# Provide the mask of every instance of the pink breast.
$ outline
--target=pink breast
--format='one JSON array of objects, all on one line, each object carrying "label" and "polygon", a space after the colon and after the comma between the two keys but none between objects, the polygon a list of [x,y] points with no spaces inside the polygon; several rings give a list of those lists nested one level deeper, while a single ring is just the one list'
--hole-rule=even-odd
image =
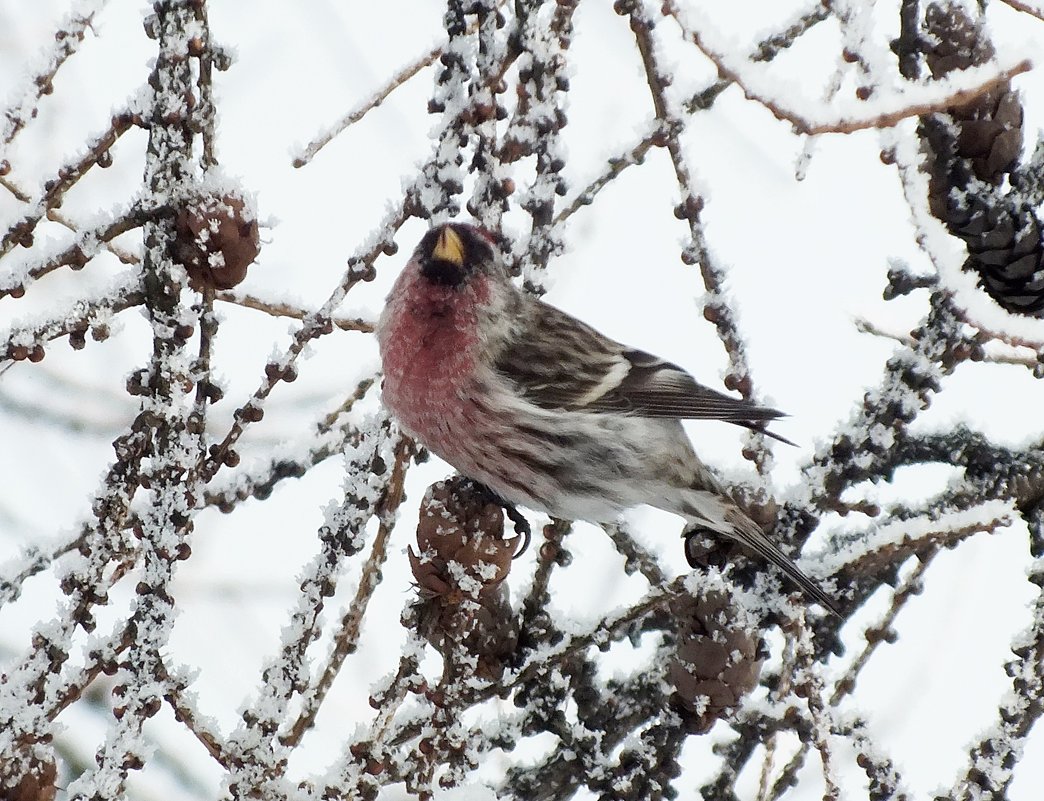
[{"label": "pink breast", "polygon": [[383,397],[387,406],[410,432],[434,449],[456,434],[452,430],[458,427],[466,390],[474,371],[478,339],[476,335],[474,311],[456,298],[425,297],[418,299],[408,292],[393,298],[393,306],[381,334],[381,349],[384,371]]}]

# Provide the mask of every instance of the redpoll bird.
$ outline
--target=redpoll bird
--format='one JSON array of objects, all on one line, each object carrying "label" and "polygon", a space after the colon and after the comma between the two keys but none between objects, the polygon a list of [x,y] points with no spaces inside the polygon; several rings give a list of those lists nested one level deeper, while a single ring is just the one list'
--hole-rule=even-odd
[{"label": "redpoll bird", "polygon": [[613,341],[577,319],[520,290],[513,282],[492,237],[481,228],[457,223],[438,226],[425,235],[393,287],[376,329],[384,370],[383,401],[407,432],[466,476],[483,483],[507,501],[562,518],[608,523],[628,508],[644,503],[680,515],[696,527],[732,538],[778,567],[808,595],[832,611],[833,601],[787,557],[733,501],[710,469],[695,455],[680,419],[717,419],[758,430],[782,413],[722,394],[699,384],[678,366]]}]

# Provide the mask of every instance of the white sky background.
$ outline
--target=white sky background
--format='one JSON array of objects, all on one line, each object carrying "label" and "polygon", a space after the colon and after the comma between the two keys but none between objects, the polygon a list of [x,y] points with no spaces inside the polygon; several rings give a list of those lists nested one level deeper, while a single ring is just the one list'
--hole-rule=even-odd
[{"label": "white sky background", "polygon": [[[775,489],[793,488],[816,443],[830,436],[880,377],[893,343],[856,332],[853,320],[863,316],[896,333],[908,330],[926,309],[924,292],[886,304],[881,297],[890,258],[929,268],[918,250],[895,170],[880,163],[877,132],[821,137],[803,182],[793,176],[803,141],[732,87],[690,125],[685,145],[707,205],[703,217],[711,247],[728,270],[761,399],[792,414],[777,429],[800,447],[776,449]],[[425,107],[433,82],[428,68],[299,170],[291,167],[291,153],[382,85],[387,76],[432,46],[440,32],[441,4],[432,2],[305,2],[212,0],[208,5],[213,35],[237,54],[231,71],[215,74],[222,169],[258,197],[265,245],[242,290],[314,308],[328,297],[356,245],[374,229],[430,147]],[[918,799],[950,785],[972,739],[992,721],[1008,681],[1002,669],[1012,635],[1029,623],[1026,533],[1015,530],[980,537],[934,559],[923,594],[898,618],[899,643],[880,649],[862,675],[851,705],[869,715],[875,740],[894,759]],[[268,502],[248,501],[231,516],[203,512],[173,591],[182,609],[169,647],[175,661],[198,667],[198,707],[230,732],[287,620],[301,568],[315,552],[324,505],[341,497],[342,461],[333,458],[301,480],[283,482]],[[40,365],[18,364],[0,378],[0,564],[31,542],[62,542],[75,530],[113,454],[109,443],[137,410],[122,386],[129,371],[145,363],[151,345],[144,318],[130,310],[113,327],[123,333],[79,352],[56,342]],[[671,212],[678,195],[667,153],[653,150],[644,166],[629,169],[568,224],[566,254],[551,264],[549,300],[622,341],[669,358],[714,387],[726,366],[724,350],[700,310],[701,276],[678,259],[687,228]],[[16,181],[31,188],[72,155],[142,83],[155,45],[141,33],[142,3],[111,0],[77,54],[59,73],[53,94],[8,155]],[[613,154],[638,141],[653,113],[630,30],[607,2],[584,1],[575,15],[566,169],[571,198]],[[411,589],[404,556],[423,487],[449,471],[436,459],[416,470],[357,656],[350,660],[293,769],[295,779],[324,769],[358,721],[369,720],[368,688],[391,668],[403,633],[397,619]],[[281,384],[243,444],[243,467],[304,432],[376,365],[376,348],[368,335],[342,332],[319,341],[293,385]],[[1040,437],[1044,386],[1025,369],[963,364],[916,426],[945,429],[962,419],[1006,445]],[[283,351],[296,324],[224,305],[215,361],[228,384],[211,426],[223,432],[238,401],[255,390],[268,355]],[[581,526],[569,545],[577,564],[590,564],[588,585],[553,583],[554,603],[564,616],[592,622],[643,591],[640,581],[616,589],[619,559],[596,530]],[[57,1],[0,0],[0,100],[15,90],[68,7]],[[69,195],[62,211],[81,222],[129,201],[139,184],[145,135],[135,130],[114,148],[114,167],[93,173]],[[770,66],[786,97],[818,102],[837,59],[836,30],[827,22]],[[88,286],[100,292],[124,266],[105,255],[76,275],[64,270],[33,285],[22,301],[0,300],[0,329],[74,299]],[[53,569],[29,581],[21,601],[0,610],[0,665],[19,658],[27,647],[29,626],[49,617],[57,596]],[[173,788],[151,767],[130,783],[143,799],[213,797],[218,783],[204,752],[162,713],[150,732],[213,782],[200,788]],[[724,40],[750,44],[805,5],[719,1],[700,5]],[[353,290],[341,313],[375,319],[385,293],[425,227],[414,220],[399,235],[400,253],[378,261],[378,280]],[[994,40],[1001,55],[1043,54],[1044,24],[993,3]],[[709,422],[689,427],[701,456],[738,478],[754,470],[739,458],[737,430]],[[679,573],[683,569],[675,521],[657,512],[631,513],[644,542]],[[942,468],[905,471],[895,485],[867,489],[871,499],[919,498],[940,490],[951,475]],[[1013,801],[1037,801],[1044,774],[1044,734],[1032,737],[1010,795]],[[692,49],[673,48],[679,97],[709,83],[714,71]],[[71,710],[63,737],[89,759],[104,733],[98,721]],[[1031,147],[1044,115],[1040,69],[1021,78]],[[100,430],[73,434],[48,422],[46,412],[80,412]],[[849,643],[884,610],[886,599],[878,598],[849,625]],[[681,789],[698,786],[708,752],[693,749]],[[799,798],[821,797],[818,770],[806,767]],[[524,588],[535,555],[531,550],[511,578]],[[111,603],[114,616],[126,613],[126,581]],[[17,214],[17,202],[0,196],[3,223]],[[890,27],[897,16],[889,2],[877,14]],[[514,212],[505,230],[521,230],[527,219]],[[350,579],[328,610],[355,591]],[[56,225],[37,236],[66,237]],[[11,402],[38,409],[27,418]],[[857,516],[832,525],[863,525]]]}]

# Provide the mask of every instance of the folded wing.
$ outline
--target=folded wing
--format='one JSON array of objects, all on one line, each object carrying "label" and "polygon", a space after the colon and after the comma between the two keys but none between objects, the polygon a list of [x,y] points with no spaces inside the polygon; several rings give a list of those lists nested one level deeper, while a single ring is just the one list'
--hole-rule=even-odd
[{"label": "folded wing", "polygon": [[789,441],[764,429],[768,421],[783,416],[781,412],[729,396],[700,384],[681,368],[645,352],[623,346],[552,306],[532,300],[536,323],[499,356],[495,369],[515,384],[522,396],[542,408],[603,413],[620,413],[653,418],[708,419],[721,420],[762,432],[783,442]]}]

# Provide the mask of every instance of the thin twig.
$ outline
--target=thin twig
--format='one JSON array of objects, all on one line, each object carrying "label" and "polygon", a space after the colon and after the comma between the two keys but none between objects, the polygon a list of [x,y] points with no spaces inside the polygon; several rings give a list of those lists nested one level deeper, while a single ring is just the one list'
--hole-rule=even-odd
[{"label": "thin twig", "polygon": [[830,706],[836,706],[855,689],[857,679],[872,656],[882,643],[893,641],[895,621],[909,599],[921,591],[923,578],[939,549],[934,549],[918,555],[918,562],[893,593],[889,607],[876,623],[866,628],[864,632],[865,646],[850,664],[844,673],[834,681],[834,689],[829,701]]},{"label": "thin twig", "polygon": [[800,620],[796,636],[795,653],[797,670],[795,674],[795,685],[801,695],[805,698],[811,722],[812,741],[820,755],[822,763],[822,779],[827,787],[823,797],[824,801],[841,801],[842,795],[830,737],[834,728],[832,724],[835,713],[824,701],[824,682],[815,665],[815,650],[810,629]]},{"label": "thin twig", "polygon": [[1044,10],[1030,5],[1019,0],[1000,0],[1016,10],[1030,15],[1040,20],[1044,21]]},{"label": "thin twig", "polygon": [[[688,27],[682,20],[674,0],[666,0],[671,15],[676,19],[684,34],[713,63],[721,75],[739,86],[747,98],[762,105],[778,119],[791,124],[798,132],[809,135],[832,133],[853,133],[860,130],[893,127],[904,120],[932,113],[945,111],[955,106],[964,105],[1034,67],[1030,59],[1024,59],[1011,66],[1001,68],[993,75],[972,86],[954,90],[944,97],[928,101],[915,102],[887,111],[861,117],[844,117],[826,122],[813,122],[803,115],[783,105],[777,98],[752,88],[735,68],[728,66],[726,57],[708,45],[704,37],[697,31]],[[898,102],[907,102],[901,93]]]},{"label": "thin twig", "polygon": [[[652,148],[663,144],[663,134],[659,122],[655,121],[637,143],[625,151],[606,160],[606,169],[586,186],[555,216],[553,227],[558,227],[581,208],[593,203],[598,193],[630,166],[642,164],[646,155]],[[770,36],[758,43],[750,57],[754,61],[770,62],[783,51],[793,45],[797,38],[828,17],[826,6],[818,4],[815,8],[803,15],[792,25],[782,32]],[[708,86],[696,92],[680,105],[689,115],[710,109],[717,98],[732,82],[721,77]]]},{"label": "thin twig", "polygon": [[[243,758],[230,768],[232,784],[245,779],[254,787],[277,781],[285,771],[285,751],[278,738],[279,729],[288,716],[291,700],[307,691],[312,676],[307,651],[320,635],[325,600],[334,594],[348,559],[360,551],[365,541],[363,533],[368,521],[392,500],[390,492],[401,493],[401,479],[387,468],[391,448],[397,451],[401,444],[389,421],[384,418],[362,443],[346,467],[346,491],[339,508],[327,514],[326,521],[319,529],[320,549],[307,567],[300,583],[300,593],[283,633],[278,654],[264,671],[264,681],[254,700],[243,712],[244,725],[231,740],[232,747],[243,749]],[[392,487],[392,481],[399,481],[398,489]]]},{"label": "thin twig", "polygon": [[[887,568],[898,566],[912,556],[942,547],[949,547],[969,537],[979,533],[993,533],[1012,524],[1011,516],[1007,514],[991,516],[959,526],[948,527],[944,525],[936,529],[925,531],[915,536],[904,535],[900,540],[887,543],[864,553],[844,563],[836,570],[837,574],[857,577],[879,575]],[[904,525],[906,521],[898,521],[888,525],[895,526]]]},{"label": "thin twig", "polygon": [[216,153],[216,110],[213,100],[213,72],[215,64],[215,50],[210,30],[206,2],[199,2],[194,5],[195,18],[202,36],[193,38],[188,49],[198,58],[198,70],[197,85],[200,95],[199,105],[196,112],[202,128],[202,151],[200,157],[200,165],[206,173],[218,164]]},{"label": "thin twig", "polygon": [[325,416],[317,426],[317,437],[303,455],[296,457],[292,456],[276,457],[264,466],[245,472],[237,472],[227,488],[207,489],[203,496],[204,506],[216,506],[224,513],[231,513],[238,503],[249,498],[266,499],[281,480],[303,477],[309,469],[331,457],[343,452],[345,445],[358,445],[362,434],[354,423],[342,417],[350,412],[355,403],[365,395],[375,382],[375,377],[369,376],[360,381],[353,392],[334,410]]},{"label": "thin twig", "polygon": [[[865,318],[856,318],[854,322],[855,326],[858,331],[894,341],[911,348],[916,341],[908,334],[887,331]],[[981,359],[972,359],[988,363],[1019,365],[1032,369],[1040,363],[1036,355],[1021,355],[1014,353],[989,353],[983,352]],[[1017,347],[1029,347],[1028,343]]]},{"label": "thin twig", "polygon": [[36,114],[40,99],[53,91],[53,81],[58,71],[68,58],[76,52],[84,38],[86,30],[91,26],[97,9],[84,13],[75,11],[65,18],[52,38],[54,46],[42,71],[30,77],[27,88],[13,92],[12,96],[20,98],[20,103],[4,112],[5,122],[3,126],[2,143],[5,147],[10,144],[18,134]]},{"label": "thin twig", "polygon": [[[704,317],[713,324],[729,358],[730,368],[725,378],[725,386],[740,393],[745,399],[753,400],[756,395],[746,350],[746,343],[740,331],[734,305],[725,290],[725,272],[707,245],[705,229],[701,217],[704,201],[696,185],[680,140],[686,121],[677,111],[667,92],[670,79],[657,53],[653,20],[647,17],[643,5],[638,3],[631,8],[631,27],[643,65],[644,71],[660,130],[660,145],[665,146],[670,155],[681,199],[675,210],[675,216],[688,222],[690,238],[681,258],[686,264],[698,264],[708,298],[704,305]],[[744,447],[743,455],[754,462],[759,474],[765,476],[771,463],[765,435],[752,429],[747,436],[749,445]]]},{"label": "thin twig", "polygon": [[296,169],[306,165],[317,155],[319,151],[350,126],[358,122],[371,110],[381,105],[393,91],[401,86],[427,66],[431,65],[441,54],[446,45],[440,44],[405,66],[375,93],[361,103],[335,123],[329,130],[321,134],[310,142],[293,157],[292,164]]},{"label": "thin twig", "polygon": [[666,582],[666,575],[655,556],[634,539],[632,535],[619,523],[602,525],[603,529],[608,535],[616,548],[625,559],[624,569],[627,574],[636,570],[640,571],[652,587]]},{"label": "thin twig", "polygon": [[108,129],[90,143],[84,155],[59,169],[55,177],[45,183],[43,193],[30,203],[31,210],[8,229],[0,241],[0,256],[6,255],[16,244],[26,247],[32,245],[34,228],[48,210],[58,205],[64,194],[107,154],[116,141],[131,128],[135,121],[134,115],[124,112],[114,116]]},{"label": "thin twig", "polygon": [[236,411],[234,423],[220,443],[212,447],[208,457],[199,469],[200,480],[206,484],[225,463],[225,454],[234,446],[250,423],[260,420],[263,415],[262,405],[276,385],[292,373],[295,363],[309,342],[333,331],[332,311],[342,303],[347,293],[360,282],[371,280],[375,275],[373,264],[379,256],[395,247],[393,237],[409,216],[413,207],[413,189],[407,191],[399,207],[389,212],[378,236],[374,240],[363,245],[349,261],[349,265],[337,286],[318,311],[305,317],[290,346],[277,362],[271,362],[274,369],[266,370],[264,380],[248,401]]},{"label": "thin twig", "polygon": [[[1015,658],[1005,664],[1005,671],[1011,679],[1011,690],[1003,696],[997,710],[997,721],[970,747],[965,770],[955,783],[948,797],[962,801],[991,798],[1006,798],[1011,784],[1018,777],[1012,768],[1020,761],[1024,761],[1025,743],[1044,712],[1041,696],[1044,691],[1044,592],[1039,591],[1033,604],[1031,625],[1013,639],[1011,651]],[[1030,537],[1030,551],[1037,557],[1029,569],[1028,581],[1044,589],[1044,565],[1040,558],[1044,548],[1044,509],[1038,503],[1026,516]],[[983,769],[988,765],[1005,766],[1002,770]]]},{"label": "thin twig", "polygon": [[[214,299],[221,301],[264,312],[272,316],[303,320],[313,317],[315,312],[298,307],[284,301],[267,300],[256,296],[232,290],[218,291]],[[332,325],[343,331],[354,331],[372,333],[374,329],[374,323],[360,318],[349,318],[334,316],[330,318]]]},{"label": "thin twig", "polygon": [[175,719],[187,728],[218,764],[227,769],[232,764],[233,758],[229,751],[228,745],[219,734],[211,730],[207,724],[196,712],[194,707],[185,696],[181,683],[168,678],[168,682],[164,690],[164,698],[174,712]]},{"label": "thin twig", "polygon": [[295,747],[305,732],[313,725],[316,716],[346,658],[355,647],[369,603],[380,579],[380,571],[387,557],[387,545],[394,526],[395,515],[404,497],[404,482],[409,461],[413,453],[413,443],[403,436],[396,445],[392,475],[378,511],[380,524],[361,574],[356,592],[334,638],[327,662],[319,678],[304,695],[301,712],[280,740],[284,746]]},{"label": "thin twig", "polygon": [[[25,291],[28,284],[66,265],[74,270],[82,269],[97,253],[113,239],[127,232],[141,227],[150,220],[156,219],[157,215],[143,212],[140,208],[135,207],[110,222],[95,229],[77,231],[76,242],[46,260],[31,262],[23,273],[11,274],[0,279],[0,298],[5,296],[20,297]],[[137,262],[136,257],[131,257],[132,261]],[[119,257],[120,253],[112,252]]]},{"label": "thin twig", "polygon": [[83,335],[91,327],[93,318],[109,318],[129,308],[141,305],[144,301],[144,294],[140,288],[139,278],[135,276],[128,278],[112,293],[96,298],[81,299],[52,317],[37,324],[0,333],[0,359],[11,359],[18,361],[28,358],[35,361],[43,357],[43,344],[56,338],[76,334]]},{"label": "thin twig", "polygon": [[[136,255],[109,241],[104,241],[104,247],[124,264],[133,264],[140,263],[140,258]],[[83,228],[55,208],[51,208],[47,212],[46,216],[48,220],[58,223],[74,233],[80,234]],[[10,194],[23,203],[30,203],[32,197],[7,176],[0,175],[0,186],[4,187]]]},{"label": "thin twig", "polygon": [[[311,141],[293,157],[292,163],[295,168],[303,167],[315,157],[319,151],[350,126],[358,122],[372,110],[378,107],[397,89],[405,84],[422,70],[435,62],[443,53],[447,43],[441,42],[406,65],[396,73],[379,89],[336,122],[331,128]],[[479,23],[473,22],[468,27],[467,32],[472,35],[477,29]]]}]

